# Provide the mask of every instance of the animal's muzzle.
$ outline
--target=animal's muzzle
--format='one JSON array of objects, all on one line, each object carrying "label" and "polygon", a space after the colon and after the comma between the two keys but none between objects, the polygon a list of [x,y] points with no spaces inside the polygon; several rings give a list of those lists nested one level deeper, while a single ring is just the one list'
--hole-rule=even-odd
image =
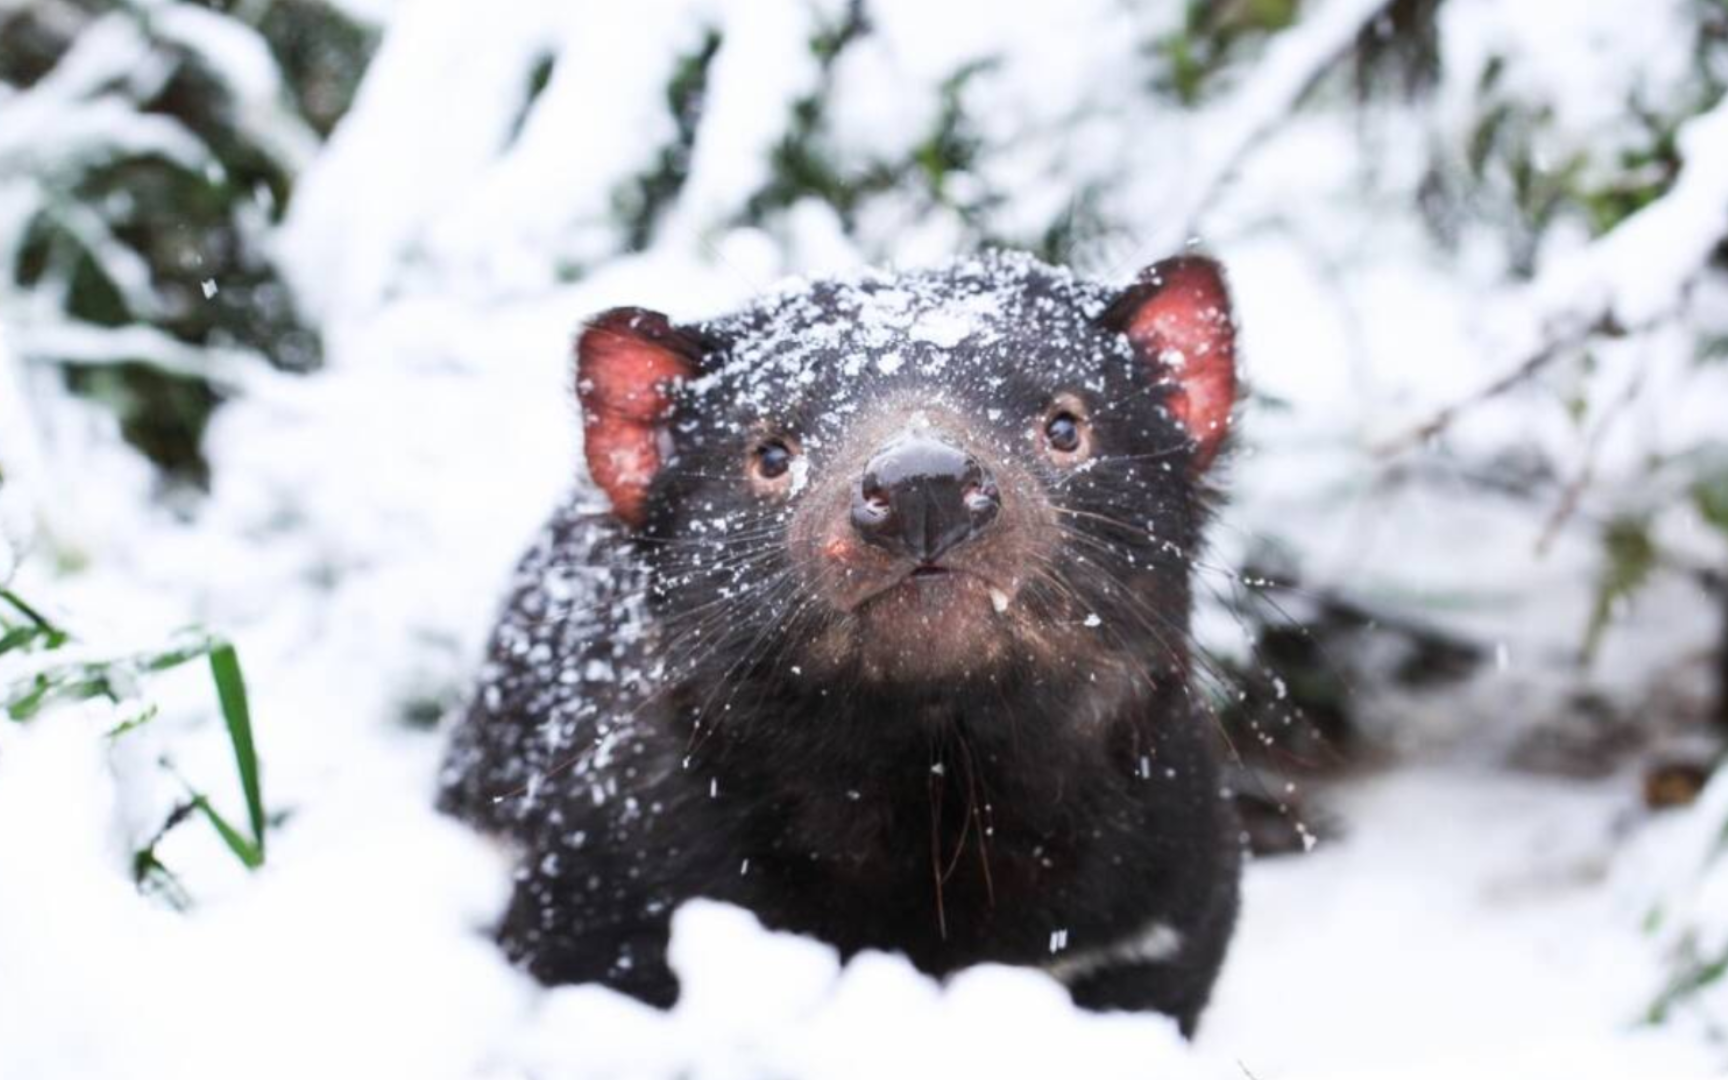
[{"label": "animal's muzzle", "polygon": [[851,521],[862,540],[923,565],[933,565],[943,554],[977,536],[996,519],[1002,504],[994,477],[973,457],[933,433],[919,432],[900,436],[883,446],[869,461],[853,491]]}]

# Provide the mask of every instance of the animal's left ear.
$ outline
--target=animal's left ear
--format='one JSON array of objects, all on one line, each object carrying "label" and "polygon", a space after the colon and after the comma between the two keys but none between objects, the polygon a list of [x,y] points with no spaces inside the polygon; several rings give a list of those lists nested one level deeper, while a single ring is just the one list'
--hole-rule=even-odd
[{"label": "animal's left ear", "polygon": [[614,308],[588,321],[577,340],[577,391],[583,414],[585,455],[591,477],[609,499],[615,516],[637,529],[646,517],[648,491],[669,450],[667,426],[670,420],[673,386],[695,373],[704,353],[704,342],[670,324],[663,314],[639,308]]},{"label": "animal's left ear", "polygon": [[1151,265],[1104,313],[1100,323],[1127,336],[1142,360],[1154,368],[1155,378],[1171,386],[1165,405],[1196,443],[1195,467],[1201,471],[1211,463],[1227,434],[1237,391],[1234,319],[1221,265],[1202,256],[1178,256]]}]

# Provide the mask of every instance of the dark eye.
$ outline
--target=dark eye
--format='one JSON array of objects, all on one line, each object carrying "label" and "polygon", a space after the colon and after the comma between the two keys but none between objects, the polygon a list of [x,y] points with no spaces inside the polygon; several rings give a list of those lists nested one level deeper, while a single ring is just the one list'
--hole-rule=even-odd
[{"label": "dark eye", "polygon": [[1071,413],[1063,412],[1055,415],[1046,424],[1045,433],[1048,444],[1052,449],[1062,453],[1072,453],[1078,450],[1081,440],[1080,423]]},{"label": "dark eye", "polygon": [[793,457],[792,452],[785,443],[778,440],[772,440],[763,443],[756,448],[755,467],[758,475],[764,479],[773,480],[785,475],[790,467]]}]

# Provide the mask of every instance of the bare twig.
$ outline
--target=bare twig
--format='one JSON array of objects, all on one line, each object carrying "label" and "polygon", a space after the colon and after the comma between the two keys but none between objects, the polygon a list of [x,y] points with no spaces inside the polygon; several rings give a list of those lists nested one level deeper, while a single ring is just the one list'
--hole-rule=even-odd
[{"label": "bare twig", "polygon": [[1185,171],[1189,178],[1171,213],[1160,216],[1167,224],[1147,235],[1146,242],[1115,263],[1110,274],[1118,273],[1129,261],[1139,261],[1147,251],[1166,252],[1180,247],[1232,177],[1282,120],[1299,105],[1336,63],[1349,55],[1360,33],[1391,6],[1392,0],[1332,0],[1275,39],[1240,90],[1195,116],[1193,123],[1202,138],[1194,160]]},{"label": "bare twig", "polygon": [[1686,121],[1677,137],[1684,165],[1671,190],[1589,245],[1588,250],[1545,273],[1524,295],[1532,314],[1527,326],[1525,359],[1476,394],[1444,408],[1406,434],[1378,445],[1377,454],[1388,457],[1421,445],[1448,427],[1461,412],[1524,383],[1554,360],[1598,336],[1614,337],[1655,327],[1674,313],[1728,229],[1728,155],[1719,151],[1728,141],[1728,101],[1727,97],[1708,112]]},{"label": "bare twig", "polygon": [[1576,513],[1584,494],[1594,478],[1596,459],[1605,437],[1625,408],[1633,402],[1642,388],[1644,380],[1641,376],[1633,379],[1621,394],[1607,405],[1589,437],[1578,473],[1562,489],[1560,498],[1545,524],[1536,546],[1537,555],[1545,555],[1561,529]]},{"label": "bare twig", "polygon": [[1402,434],[1377,445],[1373,451],[1379,456],[1392,456],[1423,445],[1449,427],[1461,413],[1507,392],[1532,378],[1560,356],[1566,355],[1594,337],[1620,337],[1627,332],[1609,314],[1603,314],[1594,321],[1584,323],[1545,341],[1541,347],[1506,373],[1472,394],[1440,409],[1427,420]]}]

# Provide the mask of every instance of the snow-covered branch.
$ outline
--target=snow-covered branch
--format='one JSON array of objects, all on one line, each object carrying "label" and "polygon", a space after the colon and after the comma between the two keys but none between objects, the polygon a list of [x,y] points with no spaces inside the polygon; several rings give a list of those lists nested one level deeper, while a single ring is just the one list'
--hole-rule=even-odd
[{"label": "snow-covered branch", "polygon": [[1511,390],[1592,338],[1642,332],[1671,317],[1684,303],[1688,290],[1728,232],[1728,97],[1709,111],[1686,122],[1677,137],[1683,168],[1668,193],[1631,216],[1576,257],[1548,270],[1526,288],[1513,307],[1519,314],[1506,336],[1502,352],[1518,359],[1485,387],[1439,410],[1403,434],[1380,444],[1379,453],[1390,455],[1416,447],[1447,428],[1457,416],[1473,406]]},{"label": "snow-covered branch", "polygon": [[148,325],[138,324],[112,328],[68,320],[33,322],[16,329],[13,345],[19,356],[28,359],[43,358],[89,365],[143,362],[167,373],[203,381],[221,392],[236,393],[253,387],[260,381],[278,377],[263,356],[249,349],[192,346]]},{"label": "snow-covered branch", "polygon": [[1190,122],[1198,144],[1184,166],[1187,178],[1173,210],[1162,217],[1166,223],[1147,245],[1149,251],[1175,250],[1193,234],[1194,226],[1245,161],[1270,132],[1349,51],[1360,33],[1392,5],[1390,0],[1331,0],[1275,39],[1237,91],[1195,115]]}]

